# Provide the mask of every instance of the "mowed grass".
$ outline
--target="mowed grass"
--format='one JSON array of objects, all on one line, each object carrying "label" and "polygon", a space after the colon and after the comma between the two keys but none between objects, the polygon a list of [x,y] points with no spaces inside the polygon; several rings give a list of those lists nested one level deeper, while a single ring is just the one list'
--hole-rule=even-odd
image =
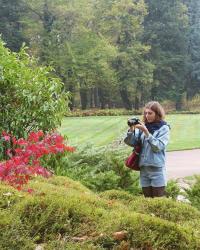
[{"label": "mowed grass", "polygon": [[[101,116],[97,117],[74,117],[64,118],[60,131],[63,135],[67,135],[70,145],[81,145],[90,143],[96,146],[112,146],[114,141],[118,142],[118,141],[122,140],[128,128],[127,123],[128,116]],[[166,121],[170,124],[171,128],[170,142],[168,146],[168,151],[177,150],[200,148],[200,115],[177,114],[177,115],[166,115]]]}]

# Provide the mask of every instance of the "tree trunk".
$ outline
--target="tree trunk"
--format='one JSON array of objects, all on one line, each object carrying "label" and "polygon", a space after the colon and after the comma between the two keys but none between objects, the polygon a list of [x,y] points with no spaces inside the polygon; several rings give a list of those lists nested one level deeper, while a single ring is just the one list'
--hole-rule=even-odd
[{"label": "tree trunk", "polygon": [[127,89],[121,89],[120,92],[121,97],[124,105],[125,109],[130,110],[132,109],[131,104],[128,97]]},{"label": "tree trunk", "polygon": [[82,110],[85,110],[87,107],[88,99],[87,94],[87,90],[85,89],[80,89],[80,94],[81,102],[81,106]]},{"label": "tree trunk", "polygon": [[95,107],[95,103],[94,99],[95,97],[94,98],[95,93],[95,89],[93,88],[91,88],[90,91],[90,108],[94,108]]},{"label": "tree trunk", "polygon": [[176,105],[176,110],[180,111],[182,108],[182,106],[180,100],[176,100],[176,104],[175,107]]},{"label": "tree trunk", "polygon": [[99,88],[95,87],[94,92],[94,104],[96,108],[99,107],[100,103],[99,105],[99,98],[98,89]]},{"label": "tree trunk", "polygon": [[105,109],[106,103],[105,99],[104,96],[105,98],[105,93],[102,92],[104,91],[100,88],[99,87],[98,92],[99,96],[100,104],[101,109]]},{"label": "tree trunk", "polygon": [[138,96],[135,97],[134,108],[135,110],[139,110],[140,105],[140,101],[138,97]]},{"label": "tree trunk", "polygon": [[74,87],[75,86],[71,85],[69,86],[69,90],[71,93],[69,107],[71,111],[72,111],[74,107]]},{"label": "tree trunk", "polygon": [[151,100],[155,100],[158,96],[158,90],[157,92],[158,88],[157,87],[153,87],[151,90]]},{"label": "tree trunk", "polygon": [[181,93],[183,94],[178,95],[176,99],[176,105],[175,103],[176,109],[177,110],[179,110],[177,111],[183,110],[184,107],[186,102],[186,93]]}]

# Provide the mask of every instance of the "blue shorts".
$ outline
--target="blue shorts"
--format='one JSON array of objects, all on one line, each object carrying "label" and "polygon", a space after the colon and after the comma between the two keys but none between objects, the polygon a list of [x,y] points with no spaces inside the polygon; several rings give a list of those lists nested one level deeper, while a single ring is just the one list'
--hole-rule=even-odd
[{"label": "blue shorts", "polygon": [[166,172],[166,168],[161,167],[147,166],[141,166],[140,169],[140,185],[143,187],[148,187],[150,186],[155,187],[159,187],[166,186],[167,184]]}]

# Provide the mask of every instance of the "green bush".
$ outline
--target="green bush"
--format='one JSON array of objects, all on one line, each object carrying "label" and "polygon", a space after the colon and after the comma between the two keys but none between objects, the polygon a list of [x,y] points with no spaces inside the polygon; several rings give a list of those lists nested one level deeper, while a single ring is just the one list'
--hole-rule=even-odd
[{"label": "green bush", "polygon": [[132,115],[130,116],[137,115],[141,115],[142,111],[121,109],[91,109],[87,110],[79,110],[69,111],[65,113],[65,116],[68,117],[76,117],[93,116],[111,116],[128,115]]},{"label": "green bush", "polygon": [[118,190],[110,190],[99,193],[100,197],[114,201],[120,202],[124,204],[129,207],[129,209],[138,213],[144,214],[148,214],[154,217],[158,217],[172,222],[181,223],[190,223],[195,221],[200,218],[200,212],[196,209],[193,207],[183,203],[177,202],[171,199],[163,198],[156,198],[152,199],[152,198],[137,197],[127,192]]},{"label": "green bush", "polygon": [[[139,185],[139,173],[131,170],[124,166],[124,162],[127,152],[123,149],[118,149],[112,150],[105,147],[99,148],[92,147],[91,145],[87,145],[87,146],[77,149],[77,151],[65,158],[62,158],[59,164],[55,164],[56,168],[54,170],[57,175],[67,176],[75,180],[79,181],[93,191],[102,192],[106,190],[120,190],[129,191],[133,195],[141,195],[142,191]],[[176,199],[180,193],[180,189],[176,181],[170,180],[168,183],[166,190],[167,196],[171,198]]]},{"label": "green bush", "polygon": [[190,221],[198,219],[200,215],[200,212],[193,207],[188,205],[184,203],[176,202],[170,199],[164,198],[160,199],[162,198],[147,199],[142,197],[137,197],[139,198],[134,198],[132,202],[129,203],[129,205],[132,210],[140,213],[149,214],[154,217],[154,216],[163,219],[173,222],[182,224],[181,223]]},{"label": "green bush", "polygon": [[17,190],[10,186],[1,184],[0,195],[0,208],[1,210],[5,209],[9,209],[11,208],[17,203],[25,198],[27,194],[25,193],[19,193]]},{"label": "green bush", "polygon": [[121,241],[112,239],[113,231],[117,232],[122,231],[127,232],[126,243],[127,241],[129,249],[157,249],[161,250],[168,249],[173,250],[192,249],[199,249],[199,242],[192,232],[192,228],[188,227],[182,227],[174,223],[147,215],[143,215],[132,212],[124,207],[125,212],[121,213],[115,213],[109,214],[109,226],[107,223],[107,234],[103,237],[97,239],[97,242],[106,249],[117,249],[116,247],[120,245]]},{"label": "green bush", "polygon": [[0,209],[0,219],[1,217],[0,224],[0,249],[3,250],[9,250],[13,249],[18,250],[33,250],[34,248],[34,244],[33,240],[29,237],[29,232],[26,231],[23,226],[17,214],[12,213],[14,212],[6,211],[1,211]]},{"label": "green bush", "polygon": [[177,197],[180,193],[180,188],[178,184],[177,185],[177,181],[173,180],[169,180],[167,184],[166,191],[166,196],[173,199],[176,199]]},{"label": "green bush", "polygon": [[[134,110],[118,109],[96,109],[80,110],[76,109],[78,110],[68,111],[65,114],[66,117],[77,117],[96,116],[121,116],[126,115],[130,116],[137,115],[141,116],[142,114],[142,109],[138,110]],[[193,108],[186,110],[179,111],[175,110],[175,104],[174,107],[170,107],[173,105],[169,104],[169,105],[164,102],[164,107],[166,107],[166,110],[167,114],[198,114],[200,113],[199,109]]]},{"label": "green bush", "polygon": [[51,184],[55,186],[62,187],[75,190],[84,193],[93,193],[89,189],[84,186],[79,183],[81,182],[75,181],[67,177],[61,176],[52,176],[51,178],[47,178],[45,179],[41,177],[37,177],[37,181],[33,182],[42,181],[42,183],[44,183]]},{"label": "green bush", "polygon": [[183,110],[181,111],[174,111],[167,113],[170,114],[200,114],[200,111],[198,110]]},{"label": "green bush", "polygon": [[[69,210],[70,206],[60,198],[57,198],[55,202],[47,197],[31,197],[25,201],[20,203],[17,208],[18,213],[21,220],[26,230],[30,232],[30,237],[35,239],[36,243],[42,243],[47,241],[56,239],[57,235],[70,235],[73,226],[70,220],[70,212]],[[80,213],[80,221],[84,222],[84,221]],[[78,226],[78,220],[77,223]]]},{"label": "green bush", "polygon": [[[188,220],[195,221],[199,216],[199,212],[195,209],[188,205],[179,203],[168,199],[148,199],[135,197],[131,200],[130,194],[126,195],[117,190],[118,194],[113,196],[120,198],[115,202],[107,197],[102,198],[85,188],[81,185],[67,178],[61,177],[45,180],[41,178],[31,181],[30,187],[34,190],[31,195],[25,195],[23,199],[18,199],[13,206],[4,208],[1,223],[0,233],[1,231],[0,243],[1,249],[9,249],[9,244],[11,249],[35,249],[36,244],[42,245],[46,249],[114,249],[132,249],[174,249],[178,250],[187,249],[199,249],[200,245],[198,232],[199,228],[199,224],[195,224],[187,225]],[[116,232],[125,232],[123,239],[116,238]],[[124,200],[131,202],[126,204],[120,201],[124,194],[126,196]],[[11,243],[11,239],[17,240]],[[2,190],[6,191],[4,185]],[[18,193],[23,196],[23,192]],[[31,244],[27,247],[28,242]],[[80,189],[76,187],[80,185]],[[18,242],[19,246],[15,246]],[[0,190],[2,186],[0,183]],[[21,238],[18,237],[22,234]]]},{"label": "green bush", "polygon": [[194,181],[195,181],[194,183],[189,189],[185,189],[185,190],[187,197],[193,206],[199,209],[200,211],[200,176],[195,176]]},{"label": "green bush", "polygon": [[103,147],[97,149],[91,146],[92,147],[87,146],[77,149],[77,152],[76,152],[64,159],[62,165],[56,166],[55,173],[58,175],[65,175],[75,180],[78,180],[90,189],[94,191],[101,191],[113,189],[121,189],[129,191],[133,194],[137,195],[142,193],[140,188],[138,180],[139,176],[136,172],[130,170],[124,166],[124,159],[126,154],[122,151],[118,150],[109,150]]},{"label": "green bush", "polygon": [[122,190],[108,190],[106,191],[105,191],[101,193],[99,193],[99,196],[106,199],[113,200],[117,200],[121,202],[123,201],[125,202],[129,202],[133,200],[134,198],[135,200],[135,196],[134,196],[127,192]]},{"label": "green bush", "polygon": [[189,111],[198,112],[199,112],[200,108],[200,95],[198,94],[196,94],[192,99],[187,101],[187,108]]},{"label": "green bush", "polygon": [[[26,137],[27,133],[32,130],[39,130],[48,131],[57,127],[61,122],[63,116],[66,111],[66,108],[68,104],[68,94],[63,92],[63,85],[58,78],[54,77],[52,68],[48,67],[39,67],[34,59],[27,54],[25,48],[22,48],[19,53],[15,53],[4,47],[4,43],[0,40],[0,87],[1,91],[0,98],[0,133],[4,130],[7,132],[12,134],[17,137]],[[2,141],[1,147],[4,146]]]}]

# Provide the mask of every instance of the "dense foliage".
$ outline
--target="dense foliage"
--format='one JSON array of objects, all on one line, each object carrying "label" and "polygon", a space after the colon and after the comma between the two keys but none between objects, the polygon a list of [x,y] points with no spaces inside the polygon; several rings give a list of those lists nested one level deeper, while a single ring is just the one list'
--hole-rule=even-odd
[{"label": "dense foliage", "polygon": [[9,49],[5,48],[3,42],[0,40],[0,56],[1,60],[0,65],[0,133],[4,131],[17,137],[17,138],[26,137],[29,132],[38,130],[49,131],[57,127],[60,123],[64,114],[67,110],[68,94],[63,92],[63,86],[60,80],[54,76],[51,67],[42,67],[38,66],[36,60],[35,60],[27,54],[25,48],[23,48],[17,53],[11,52]]},{"label": "dense foliage", "polygon": [[0,225],[0,249],[35,249],[40,246],[50,250],[59,249],[77,249],[81,250],[86,249],[147,249],[174,249],[178,250],[187,249],[191,250],[198,249],[200,245],[199,238],[199,220],[200,214],[198,210],[188,205],[176,202],[169,199],[147,199],[130,195],[120,191],[101,193],[101,196],[96,195],[80,184],[75,182],[68,178],[64,177],[55,177],[47,179],[39,179],[30,182],[30,186],[34,191],[31,195],[23,192],[18,192],[10,187],[0,184],[0,212],[1,216]]},{"label": "dense foliage", "polygon": [[17,51],[24,40],[28,44],[30,53],[38,57],[41,64],[54,66],[56,75],[60,77],[64,83],[66,90],[72,92],[70,108],[79,107],[83,109],[95,107],[108,108],[123,107],[129,109],[133,108],[137,109],[150,99],[171,100],[176,104],[176,109],[186,108],[185,99],[191,98],[200,92],[199,65],[200,61],[199,30],[199,1],[177,0],[162,1],[158,0],[141,0],[137,1],[125,0],[110,1],[102,0],[80,0],[70,1],[58,0],[54,1],[50,0],[27,1],[21,0],[15,1],[11,0],[7,1],[1,0],[0,21],[0,32],[8,47]]},{"label": "dense foliage", "polygon": [[186,189],[185,190],[186,193],[188,198],[193,206],[200,210],[200,176],[196,176],[194,179],[194,183],[192,184],[190,188]]},{"label": "dense foliage", "polygon": [[[85,147],[80,147],[72,154],[66,156],[68,157],[63,157],[58,161],[54,160],[52,168],[55,174],[59,175],[68,176],[74,180],[79,181],[84,185],[95,192],[102,192],[108,190],[124,190],[132,194],[137,196],[143,194],[139,184],[139,176],[138,172],[133,171],[124,166],[124,159],[128,156],[129,152],[122,148],[118,149],[116,148],[112,150],[105,147],[99,148],[94,147],[90,145],[86,145]],[[166,195],[171,198],[176,199],[180,193],[180,189],[175,181],[169,181],[167,187],[166,191]]]},{"label": "dense foliage", "polygon": [[64,158],[58,163],[54,164],[54,172],[58,175],[62,175],[67,176],[75,180],[79,181],[90,189],[97,192],[106,190],[115,189],[123,189],[131,192],[137,195],[141,194],[141,191],[139,187],[138,174],[131,171],[124,166],[124,158],[125,154],[120,151],[109,151],[105,148],[98,148],[92,147],[89,145],[85,145],[87,146],[77,149],[75,153]]},{"label": "dense foliage", "polygon": [[22,189],[25,184],[34,176],[40,175],[44,177],[49,177],[53,174],[50,171],[50,166],[52,165],[52,161],[55,157],[60,159],[62,156],[66,155],[66,152],[73,152],[74,148],[66,145],[63,137],[56,132],[52,132],[48,134],[44,134],[43,131],[30,132],[27,139],[21,138],[17,140],[16,138],[9,134],[3,131],[0,141],[7,145],[6,155],[8,156],[8,160],[0,162],[0,181],[8,184],[18,189],[18,190]]},{"label": "dense foliage", "polygon": [[0,0],[0,7],[1,5],[0,12],[0,34],[2,34],[2,38],[7,42],[7,46],[13,51],[19,51],[20,47],[21,47],[23,42],[28,42],[23,31],[24,26],[22,22],[21,21],[21,15],[24,15],[25,13],[24,5],[23,5],[21,0]]},{"label": "dense foliage", "polygon": [[189,70],[188,66],[189,62],[189,56],[187,52],[188,42],[188,33],[189,25],[188,27],[187,7],[179,0],[171,0],[167,1],[161,0],[147,0],[146,2],[149,7],[149,13],[145,19],[145,23],[144,42],[151,46],[150,57],[155,65],[154,76],[154,84],[155,84],[151,90],[151,96],[160,100],[164,98],[174,100],[176,103],[176,108],[180,109],[181,107],[183,96],[186,90],[187,81],[186,81]]},{"label": "dense foliage", "polygon": [[188,49],[190,57],[190,62],[189,64],[190,68],[189,73],[187,76],[187,78],[190,83],[187,87],[187,92],[190,97],[195,95],[197,90],[199,90],[200,78],[200,70],[199,66],[200,58],[200,45],[199,47],[200,39],[200,2],[197,0],[189,1],[191,0],[184,0],[184,1],[188,8],[189,24],[190,27],[188,36],[189,40],[189,44]]}]

